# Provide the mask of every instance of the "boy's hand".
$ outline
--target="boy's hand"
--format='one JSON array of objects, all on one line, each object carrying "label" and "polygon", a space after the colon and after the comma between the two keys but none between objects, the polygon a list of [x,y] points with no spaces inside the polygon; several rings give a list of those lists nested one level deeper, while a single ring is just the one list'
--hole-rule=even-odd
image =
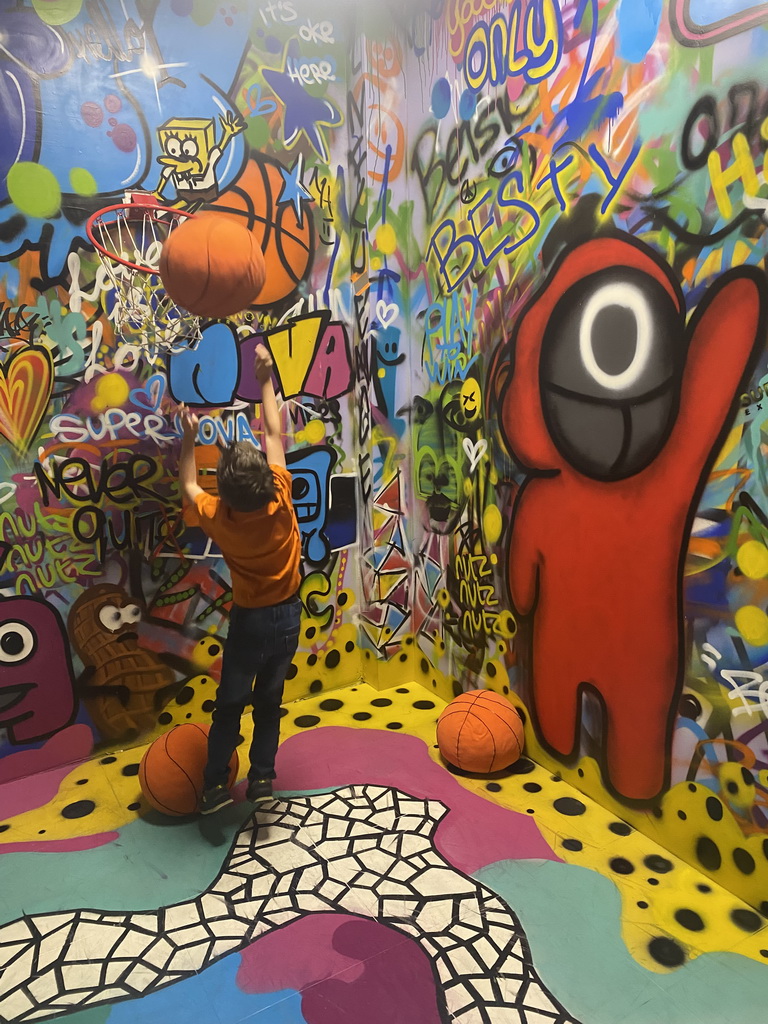
[{"label": "boy's hand", "polygon": [[189,410],[186,404],[180,404],[181,420],[184,436],[196,438],[199,424],[199,418]]},{"label": "boy's hand", "polygon": [[273,366],[273,361],[271,355],[268,350],[263,344],[256,345],[254,366],[257,379],[263,384],[271,378]]}]

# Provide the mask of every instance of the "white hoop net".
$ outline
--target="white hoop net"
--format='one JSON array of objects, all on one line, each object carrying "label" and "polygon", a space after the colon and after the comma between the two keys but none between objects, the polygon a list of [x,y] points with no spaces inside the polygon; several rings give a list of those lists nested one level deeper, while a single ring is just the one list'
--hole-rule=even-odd
[{"label": "white hoop net", "polygon": [[114,306],[107,313],[117,333],[150,350],[171,353],[194,348],[201,339],[200,318],[179,307],[165,291],[159,273],[159,262],[163,244],[171,232],[187,216],[180,211],[157,206],[135,203],[102,212],[93,218],[89,232],[92,240],[100,245],[96,250],[108,279],[114,290]]}]

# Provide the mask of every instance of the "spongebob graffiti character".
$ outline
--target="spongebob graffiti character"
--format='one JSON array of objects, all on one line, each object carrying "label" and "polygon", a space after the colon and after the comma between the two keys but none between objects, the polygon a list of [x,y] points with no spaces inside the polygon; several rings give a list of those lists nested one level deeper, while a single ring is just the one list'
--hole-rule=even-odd
[{"label": "spongebob graffiti character", "polygon": [[158,133],[162,154],[157,160],[163,167],[154,195],[159,200],[166,200],[165,192],[169,184],[175,189],[176,197],[174,206],[195,207],[215,199],[218,195],[219,189],[216,171],[218,163],[232,139],[245,129],[245,125],[232,111],[219,118],[223,134],[217,144],[215,137],[215,126],[213,118],[172,118],[159,128]]}]

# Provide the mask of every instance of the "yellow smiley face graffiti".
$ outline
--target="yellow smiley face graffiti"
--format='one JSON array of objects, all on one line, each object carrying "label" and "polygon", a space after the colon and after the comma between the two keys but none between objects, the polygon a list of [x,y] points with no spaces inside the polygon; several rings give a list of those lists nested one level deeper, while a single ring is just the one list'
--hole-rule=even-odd
[{"label": "yellow smiley face graffiti", "polygon": [[472,422],[480,417],[482,401],[480,387],[477,381],[472,378],[467,378],[462,385],[460,395],[461,408],[467,421]]}]

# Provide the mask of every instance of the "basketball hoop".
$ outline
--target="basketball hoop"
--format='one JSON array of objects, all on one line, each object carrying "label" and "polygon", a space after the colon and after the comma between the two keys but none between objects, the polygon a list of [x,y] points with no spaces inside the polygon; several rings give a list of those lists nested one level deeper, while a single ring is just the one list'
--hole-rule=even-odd
[{"label": "basketball hoop", "polygon": [[108,314],[119,334],[136,336],[137,340],[147,348],[172,353],[194,348],[201,339],[200,318],[179,307],[165,291],[159,273],[160,256],[164,242],[175,227],[193,215],[188,212],[159,205],[150,195],[133,193],[126,196],[129,201],[100,210],[89,218],[86,230],[115,293],[115,306]]}]

